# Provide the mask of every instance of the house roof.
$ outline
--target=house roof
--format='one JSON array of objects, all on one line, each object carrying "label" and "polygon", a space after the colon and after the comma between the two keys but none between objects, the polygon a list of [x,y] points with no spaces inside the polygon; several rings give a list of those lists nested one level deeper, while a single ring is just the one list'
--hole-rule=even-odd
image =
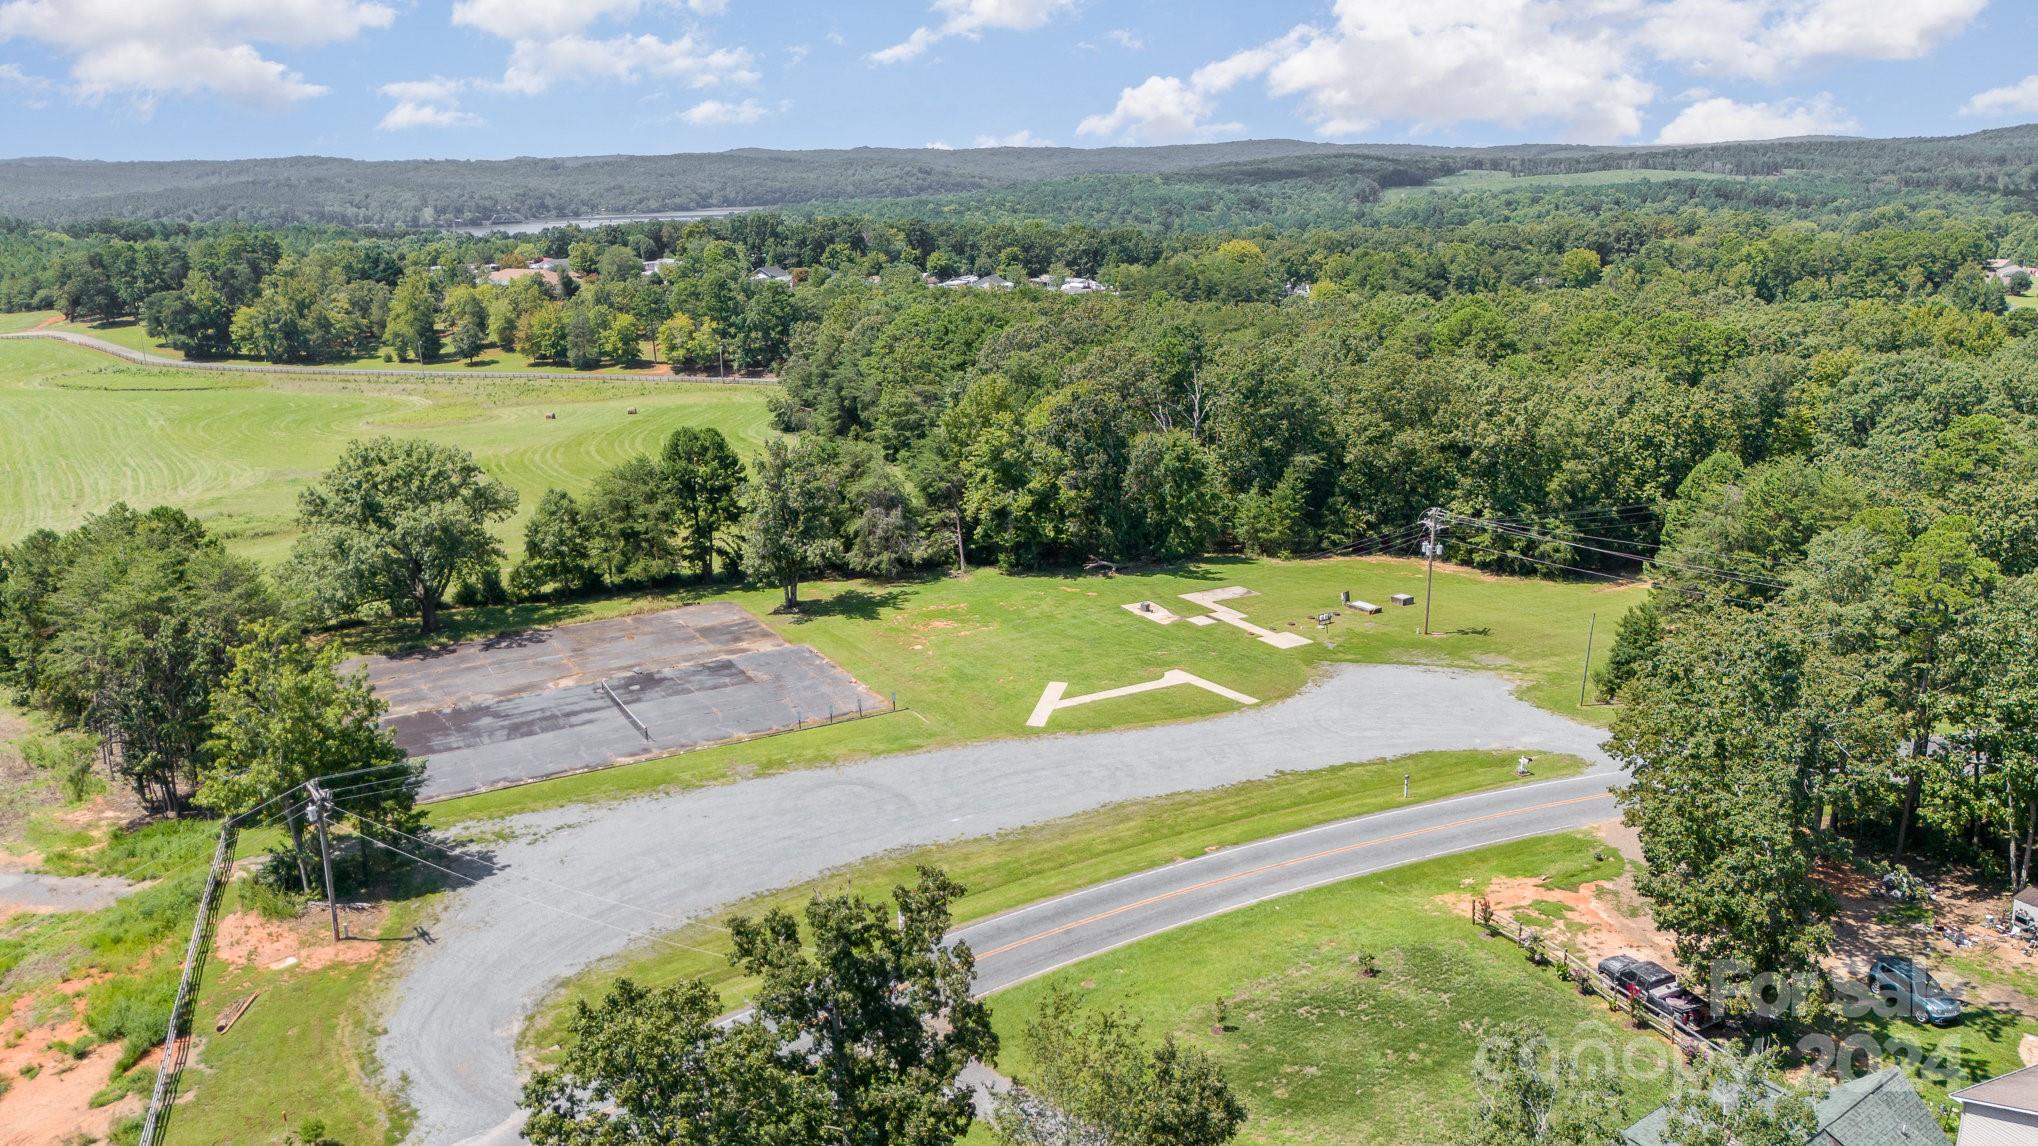
[{"label": "house roof", "polygon": [[2030,905],[2038,906],[2038,884],[2029,885],[2017,892],[2013,898],[2015,902]]},{"label": "house roof", "polygon": [[754,273],[753,278],[780,279],[791,279],[790,272],[774,264],[761,267]]},{"label": "house roof", "polygon": [[2038,1114],[2038,1066],[2031,1066],[1952,1093],[1950,1097],[1964,1104],[1971,1103],[2028,1113]]},{"label": "house roof", "polygon": [[[1899,1069],[1893,1067],[1839,1085],[1814,1105],[1818,1130],[1806,1146],[1950,1146],[1941,1127]],[[1630,1146],[1662,1146],[1669,1119],[1668,1106],[1658,1107],[1623,1132],[1623,1141]],[[1779,1096],[1782,1092],[1773,1086],[1768,1088]]]}]

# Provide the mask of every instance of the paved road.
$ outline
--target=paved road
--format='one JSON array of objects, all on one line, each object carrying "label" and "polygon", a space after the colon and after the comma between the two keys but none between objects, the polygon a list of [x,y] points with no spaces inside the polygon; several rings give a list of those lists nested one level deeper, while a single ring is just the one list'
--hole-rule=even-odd
[{"label": "paved road", "polygon": [[[1612,764],[1597,748],[1602,733],[1515,700],[1499,677],[1400,666],[1340,666],[1297,697],[1205,721],[1117,732],[1029,738],[906,755],[634,801],[605,809],[563,809],[517,817],[493,858],[507,869],[452,897],[428,945],[411,954],[378,1051],[386,1077],[407,1076],[418,1119],[415,1142],[515,1141],[515,1031],[551,983],[621,950],[635,938],[735,901],[889,850],[1002,831],[1126,800],[1431,749],[1516,747],[1578,754],[1597,764],[1591,778],[1523,788],[1339,825],[1333,855],[1236,847],[1186,869],[1201,875],[1186,889],[1126,881],[975,925],[966,933],[984,954],[986,986],[1015,981],[1070,957],[1120,942],[1142,927],[1163,926],[1277,889],[1605,817],[1607,804],[1589,799],[1611,781]],[[1047,919],[1080,924],[1015,946]],[[1134,908],[1110,899],[1136,891]]]},{"label": "paved road", "polygon": [[[447,377],[498,379],[559,379],[580,376],[579,372],[551,371],[476,371],[468,373],[444,369],[413,369],[193,361],[138,350],[96,337],[73,331],[38,329],[0,334],[0,339],[53,339],[117,357],[144,366],[232,373],[317,375],[408,379],[413,380]],[[700,375],[659,375],[629,371],[591,371],[596,376],[739,384],[776,384],[776,378],[725,377]]]}]

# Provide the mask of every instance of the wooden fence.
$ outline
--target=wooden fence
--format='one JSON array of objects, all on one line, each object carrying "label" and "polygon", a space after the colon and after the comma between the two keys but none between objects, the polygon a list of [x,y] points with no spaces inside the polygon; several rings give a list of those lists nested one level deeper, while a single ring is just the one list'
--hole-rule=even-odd
[{"label": "wooden fence", "polygon": [[1541,964],[1556,964],[1583,994],[1594,995],[1607,1002],[1610,1008],[1624,1012],[1640,1027],[1645,1027],[1663,1036],[1688,1058],[1709,1057],[1728,1048],[1690,1025],[1631,1002],[1629,996],[1606,981],[1594,967],[1567,951],[1550,943],[1540,932],[1515,920],[1497,918],[1487,899],[1474,898],[1471,910],[1473,920],[1491,934],[1511,941],[1522,948],[1531,961]]}]

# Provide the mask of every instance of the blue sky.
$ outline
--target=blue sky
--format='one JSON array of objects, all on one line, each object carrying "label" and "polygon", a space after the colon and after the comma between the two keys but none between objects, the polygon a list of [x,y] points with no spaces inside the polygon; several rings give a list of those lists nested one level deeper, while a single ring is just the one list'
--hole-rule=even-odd
[{"label": "blue sky", "polygon": [[1303,3],[1119,0],[0,0],[0,155],[63,155],[88,158],[220,158],[314,153],[372,158],[644,153],[758,147],[1097,145],[1256,137],[1479,144],[1519,141],[1680,142],[1816,133],[1880,135],[1950,134],[2038,118],[2038,3],[2013,0],[1324,0]]}]

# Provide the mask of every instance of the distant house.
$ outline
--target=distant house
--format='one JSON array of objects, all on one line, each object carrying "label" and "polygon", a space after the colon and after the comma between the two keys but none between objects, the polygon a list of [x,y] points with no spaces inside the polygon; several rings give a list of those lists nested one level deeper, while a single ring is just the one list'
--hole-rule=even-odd
[{"label": "distant house", "polygon": [[1310,282],[1294,283],[1290,282],[1285,286],[1285,294],[1291,297],[1301,297],[1306,298],[1311,296],[1313,292],[1313,286]]},{"label": "distant house", "polygon": [[570,261],[564,258],[543,257],[532,261],[527,265],[532,269],[557,273],[570,270]]},{"label": "distant house", "polygon": [[1065,294],[1078,294],[1108,292],[1112,289],[1094,279],[1085,277],[1073,277],[1063,281],[1058,290]]},{"label": "distant house", "polygon": [[997,274],[992,274],[976,277],[974,281],[968,285],[975,289],[1012,289],[1015,284],[1011,281]]},{"label": "distant house", "polygon": [[978,283],[980,276],[968,274],[940,281],[937,285],[943,288],[952,289],[968,288],[974,286]]},{"label": "distant house", "polygon": [[1957,1146],[2017,1146],[2038,1141],[2038,1066],[2032,1066],[1952,1093],[1950,1097],[1961,1105]]},{"label": "distant house", "polygon": [[793,280],[792,274],[783,268],[776,265],[767,265],[755,271],[751,277],[752,281],[772,281],[790,284]]},{"label": "distant house", "polygon": [[676,260],[669,258],[661,258],[653,260],[644,260],[643,265],[643,277],[651,277],[662,274],[667,268],[676,265]]},{"label": "distant house", "polygon": [[[1899,1068],[1892,1067],[1839,1085],[1814,1105],[1817,1131],[1805,1141],[1808,1146],[1950,1146],[1944,1132]],[[1624,1131],[1622,1141],[1629,1146],[1662,1146],[1669,1119],[1668,1107],[1659,1107]],[[1969,1146],[1963,1129],[1962,1146]]]},{"label": "distant house", "polygon": [[558,283],[558,273],[552,269],[526,268],[501,268],[490,271],[488,281],[491,285],[504,286],[524,277],[539,276],[548,286],[556,287]]}]

